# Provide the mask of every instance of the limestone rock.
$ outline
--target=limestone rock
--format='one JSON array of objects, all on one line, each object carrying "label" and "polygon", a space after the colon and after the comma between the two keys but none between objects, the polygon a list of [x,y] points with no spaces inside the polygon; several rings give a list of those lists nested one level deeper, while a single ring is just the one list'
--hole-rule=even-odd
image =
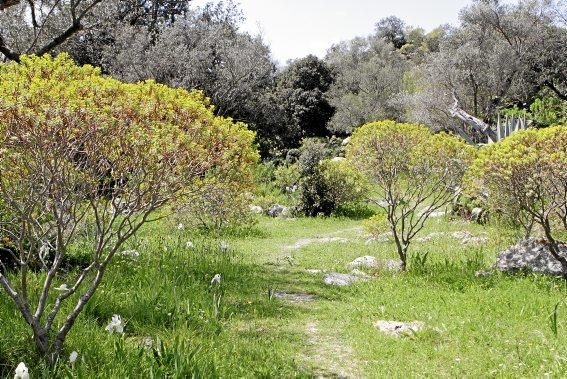
[{"label": "limestone rock", "polygon": [[381,332],[388,335],[395,336],[400,336],[410,334],[417,332],[421,330],[425,327],[424,323],[420,321],[406,322],[392,321],[388,321],[380,320],[373,325]]},{"label": "limestone rock", "polygon": [[[495,264],[495,268],[503,272],[513,272],[525,270],[540,273],[548,274],[557,276],[562,275],[562,268],[560,262],[553,257],[544,241],[534,238],[528,238],[522,240],[515,245],[501,252],[498,256]],[[567,258],[567,244],[561,243],[560,247],[561,255]]]}]

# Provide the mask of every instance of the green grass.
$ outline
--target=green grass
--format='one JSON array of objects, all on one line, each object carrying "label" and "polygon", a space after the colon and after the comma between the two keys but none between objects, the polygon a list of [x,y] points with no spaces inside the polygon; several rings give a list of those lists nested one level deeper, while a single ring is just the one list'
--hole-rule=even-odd
[{"label": "green grass", "polygon": [[[337,218],[323,219],[261,219],[257,225],[245,231],[232,231],[216,238],[177,229],[172,221],[151,225],[126,247],[141,252],[140,260],[134,263],[124,258],[118,259],[67,339],[65,357],[73,350],[80,352],[74,368],[63,359],[56,368],[48,368],[35,356],[27,327],[4,293],[0,293],[0,377],[12,377],[14,368],[21,361],[27,362],[33,378],[69,377],[130,378],[165,377],[310,377],[318,375],[368,377],[521,377],[564,376],[567,368],[567,288],[564,281],[533,275],[474,277],[475,270],[489,267],[498,252],[515,241],[514,232],[440,219],[431,220],[423,235],[442,230],[446,235],[410,246],[410,272],[402,274],[377,273],[373,280],[344,288],[327,287],[322,282],[322,274],[308,274],[305,269],[348,271],[345,266],[356,257],[367,255],[395,259],[395,248],[391,242],[367,244],[361,221]],[[379,320],[424,321],[427,329],[413,335],[398,338],[381,335],[372,324]],[[447,233],[463,230],[488,234],[490,242],[481,246],[463,245]],[[274,291],[298,292],[316,295],[316,301],[299,304],[271,297]],[[108,334],[104,329],[114,313],[120,314],[127,323],[124,336]],[[210,286],[211,279],[217,272],[222,275],[221,286]],[[340,237],[349,241],[323,243],[325,237]],[[229,242],[229,252],[222,252],[218,247],[221,240]],[[153,349],[143,348],[146,337],[153,339]],[[196,248],[186,250],[185,243],[190,240]],[[305,240],[301,248],[292,248],[299,240]]]}]

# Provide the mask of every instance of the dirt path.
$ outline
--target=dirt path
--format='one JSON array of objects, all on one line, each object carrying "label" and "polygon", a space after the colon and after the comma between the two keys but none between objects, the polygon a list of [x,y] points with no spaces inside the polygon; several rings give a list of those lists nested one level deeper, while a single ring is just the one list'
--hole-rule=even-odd
[{"label": "dirt path", "polygon": [[[360,372],[362,366],[356,357],[352,347],[345,341],[341,341],[337,336],[337,330],[325,330],[321,321],[311,319],[306,322],[305,329],[306,338],[305,349],[299,353],[298,359],[301,365],[308,368],[318,378],[363,378]],[[294,252],[306,246],[314,244],[337,243],[346,243],[359,238],[363,234],[362,227],[353,227],[355,228],[343,229],[321,235],[298,239],[294,244],[282,246],[278,258],[280,262],[288,257],[290,252]],[[311,311],[319,316],[324,315],[316,304],[319,299],[315,299],[308,303]],[[296,306],[306,306],[305,302]]]}]

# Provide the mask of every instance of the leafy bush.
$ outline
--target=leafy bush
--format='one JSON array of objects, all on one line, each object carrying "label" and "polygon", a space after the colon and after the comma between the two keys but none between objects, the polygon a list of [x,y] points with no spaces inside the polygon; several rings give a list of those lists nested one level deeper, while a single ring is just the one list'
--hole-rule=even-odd
[{"label": "leafy bush", "polygon": [[561,263],[565,277],[567,277],[567,259],[560,256],[556,238],[557,226],[562,225],[567,231],[567,126],[558,126],[539,130],[533,129],[518,132],[499,142],[485,147],[474,162],[467,174],[466,182],[467,190],[471,193],[486,193],[488,203],[494,212],[498,212],[518,221],[528,230],[534,222],[543,228],[552,255]]},{"label": "leafy bush", "polygon": [[[181,203],[200,193],[209,178],[246,188],[252,180],[252,168],[258,158],[252,144],[255,135],[242,124],[215,115],[202,93],[169,88],[150,81],[134,84],[126,84],[101,76],[99,70],[89,66],[78,67],[63,53],[56,58],[22,57],[21,63],[0,65],[0,192],[11,217],[0,225],[1,234],[8,236],[18,248],[19,272],[12,275],[0,275],[0,284],[17,306],[25,321],[32,329],[35,346],[40,354],[53,362],[61,352],[65,339],[76,320],[98,288],[110,263],[126,242],[146,223],[153,220],[155,212],[169,205]],[[75,277],[68,275],[61,264],[78,244],[89,259]],[[28,271],[28,264],[33,258],[42,262],[43,272],[38,274]]]},{"label": "leafy bush", "polygon": [[295,192],[300,181],[301,175],[296,164],[292,164],[288,165],[281,165],[277,167],[274,173],[275,178],[274,183],[283,193],[291,193]]},{"label": "leafy bush", "polygon": [[446,134],[433,134],[424,126],[413,124],[402,124],[391,121],[383,121],[364,125],[353,134],[347,149],[347,157],[368,179],[376,188],[381,199],[375,203],[386,210],[386,216],[395,241],[402,266],[405,268],[409,244],[415,235],[424,227],[424,223],[431,214],[447,205],[453,198],[455,189],[460,186],[462,177],[474,156],[474,149],[461,140]]},{"label": "leafy bush", "polygon": [[313,173],[302,180],[300,187],[300,197],[298,207],[298,211],[308,216],[316,216],[320,214],[327,216],[331,215],[336,210],[339,205],[343,205],[347,203],[362,200],[367,190],[366,183],[363,176],[354,169],[347,161],[323,160],[314,169]]}]

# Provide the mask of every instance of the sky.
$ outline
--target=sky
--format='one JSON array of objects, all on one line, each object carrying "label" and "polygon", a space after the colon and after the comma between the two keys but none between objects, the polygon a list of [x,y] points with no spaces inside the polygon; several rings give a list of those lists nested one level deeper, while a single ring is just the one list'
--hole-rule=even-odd
[{"label": "sky", "polygon": [[[332,44],[351,39],[357,36],[366,36],[372,33],[376,22],[385,17],[393,15],[398,16],[409,25],[423,27],[427,32],[442,24],[450,24],[457,25],[459,10],[470,4],[473,0],[235,0],[240,3],[242,11],[247,19],[241,28],[252,34],[262,34],[266,42],[270,45],[274,58],[284,65],[289,60],[312,54],[323,57]],[[192,0],[193,6],[201,6],[211,0]]]}]

